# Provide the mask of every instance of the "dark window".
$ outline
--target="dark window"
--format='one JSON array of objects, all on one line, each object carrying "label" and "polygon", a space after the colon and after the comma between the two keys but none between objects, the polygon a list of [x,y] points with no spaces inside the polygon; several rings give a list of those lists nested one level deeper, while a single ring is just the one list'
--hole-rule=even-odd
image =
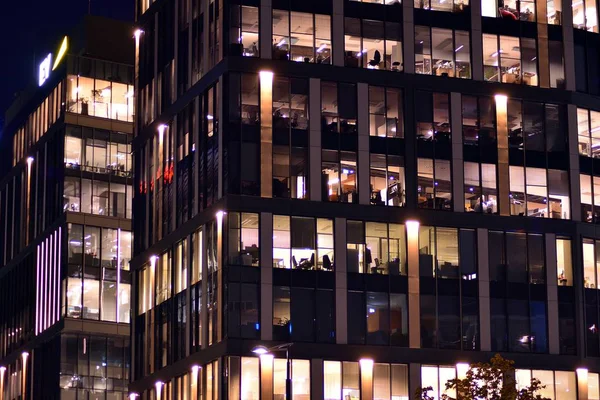
[{"label": "dark window", "polygon": [[365,327],[365,313],[360,311],[365,309],[365,296],[363,292],[358,292],[348,291],[348,312],[347,316],[348,324],[348,343],[353,344],[364,344],[366,336]]}]

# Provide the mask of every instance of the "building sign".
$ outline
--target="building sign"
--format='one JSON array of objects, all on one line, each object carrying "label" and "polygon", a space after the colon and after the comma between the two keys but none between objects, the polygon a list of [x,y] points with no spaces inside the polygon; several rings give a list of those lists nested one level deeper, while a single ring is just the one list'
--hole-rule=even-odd
[{"label": "building sign", "polygon": [[68,38],[69,37],[65,36],[62,42],[55,59],[54,63],[52,63],[52,53],[48,54],[44,60],[40,63],[39,68],[38,85],[42,86],[49,77],[51,72],[55,70],[60,64],[67,52],[68,48]]},{"label": "building sign", "polygon": [[39,86],[42,86],[44,83],[48,78],[50,74],[51,68],[52,55],[51,53],[47,55],[47,57],[40,63],[39,68]]},{"label": "building sign", "polygon": [[65,36],[62,42],[53,65],[52,70],[53,71],[57,68],[62,60],[66,54],[68,47],[68,38],[69,37]]}]

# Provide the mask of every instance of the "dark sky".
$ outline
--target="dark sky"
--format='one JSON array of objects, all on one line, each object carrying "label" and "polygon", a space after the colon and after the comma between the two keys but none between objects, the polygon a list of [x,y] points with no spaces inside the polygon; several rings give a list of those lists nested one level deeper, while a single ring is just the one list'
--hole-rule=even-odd
[{"label": "dark sky", "polygon": [[[0,0],[2,4],[0,8],[0,135],[2,130],[4,114],[14,98],[15,93],[27,87],[34,80],[34,58],[53,51],[62,37],[72,29],[88,11],[88,0]],[[91,0],[91,14],[133,21],[134,0]],[[4,139],[0,143],[7,143]]]}]

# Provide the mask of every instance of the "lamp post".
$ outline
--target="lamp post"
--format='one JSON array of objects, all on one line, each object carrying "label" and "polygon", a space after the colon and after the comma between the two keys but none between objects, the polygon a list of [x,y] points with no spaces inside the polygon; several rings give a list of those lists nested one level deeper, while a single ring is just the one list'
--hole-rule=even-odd
[{"label": "lamp post", "polygon": [[278,352],[285,351],[286,355],[286,389],[285,400],[291,400],[292,398],[291,360],[289,357],[289,350],[293,343],[287,343],[279,345],[268,348],[264,346],[257,346],[252,349],[252,352],[258,355],[265,355],[274,352]]}]

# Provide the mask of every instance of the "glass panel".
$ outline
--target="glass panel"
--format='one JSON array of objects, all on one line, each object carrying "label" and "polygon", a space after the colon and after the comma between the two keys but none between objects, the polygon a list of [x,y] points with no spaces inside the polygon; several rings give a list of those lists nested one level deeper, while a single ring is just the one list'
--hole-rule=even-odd
[{"label": "glass panel", "polygon": [[241,357],[241,399],[258,400],[260,397],[260,389],[259,366],[259,359],[255,357]]},{"label": "glass panel", "polygon": [[342,400],[342,363],[335,361],[324,361],[323,364],[324,372],[323,370],[324,388],[324,400]]}]

